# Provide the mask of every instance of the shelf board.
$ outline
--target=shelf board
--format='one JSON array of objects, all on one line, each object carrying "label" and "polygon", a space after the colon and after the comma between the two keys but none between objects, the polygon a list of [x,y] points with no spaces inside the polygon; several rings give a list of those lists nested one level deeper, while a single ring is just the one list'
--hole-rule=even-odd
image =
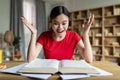
[{"label": "shelf board", "polygon": [[105,45],[105,47],[114,47],[111,45]]},{"label": "shelf board", "polygon": [[116,46],[110,45],[105,45],[105,47],[115,47],[118,48],[116,47],[120,48],[120,46]]},{"label": "shelf board", "polygon": [[[82,17],[79,19],[74,18],[73,21],[81,21],[82,19],[82,21],[86,19],[87,18],[82,18]],[[102,19],[102,16],[95,16],[97,17],[93,17],[96,19]]]},{"label": "shelf board", "polygon": [[100,27],[96,27],[92,26],[91,29],[102,29],[101,25]]},{"label": "shelf board", "polygon": [[3,56],[3,58],[10,58],[14,56],[12,56]]},{"label": "shelf board", "polygon": [[94,54],[94,56],[98,56],[101,57],[103,55],[98,54]]},{"label": "shelf board", "polygon": [[107,26],[108,28],[119,27],[120,25],[120,24],[117,24],[113,25],[105,25],[105,29]]},{"label": "shelf board", "polygon": [[113,28],[113,25],[105,25],[105,28]]},{"label": "shelf board", "polygon": [[13,55],[16,57],[21,57],[23,55]]},{"label": "shelf board", "polygon": [[103,37],[101,36],[93,36],[96,37]]},{"label": "shelf board", "polygon": [[92,47],[102,47],[102,45],[92,45]]},{"label": "shelf board", "polygon": [[93,18],[97,19],[102,18],[102,16],[96,16]]},{"label": "shelf board", "polygon": [[120,44],[119,46],[114,46],[112,47],[120,48]]},{"label": "shelf board", "polygon": [[96,37],[101,38],[103,36],[88,36],[91,37]]},{"label": "shelf board", "polygon": [[113,35],[111,36],[105,36],[105,38],[111,38],[114,37],[112,38],[116,37],[120,37],[120,36]]},{"label": "shelf board", "polygon": [[80,20],[85,20],[87,18],[82,18],[81,16]]},{"label": "shelf board", "polygon": [[109,56],[105,56],[105,57],[112,58],[120,58],[120,55],[119,57],[110,55]]},{"label": "shelf board", "polygon": [[109,18],[116,17],[120,16],[120,15],[112,15],[110,16],[105,16],[105,18]]},{"label": "shelf board", "polygon": [[80,19],[73,19],[73,21],[83,21],[85,19],[82,18]]}]

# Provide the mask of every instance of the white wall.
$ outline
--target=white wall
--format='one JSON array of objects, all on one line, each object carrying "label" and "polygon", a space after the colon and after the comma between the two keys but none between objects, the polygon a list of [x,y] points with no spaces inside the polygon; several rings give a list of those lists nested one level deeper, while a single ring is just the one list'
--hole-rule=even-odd
[{"label": "white wall", "polygon": [[10,0],[0,0],[0,33],[4,34],[6,30],[9,30],[9,26],[10,14]]},{"label": "white wall", "polygon": [[69,11],[74,11],[87,9],[100,7],[105,6],[116,4],[120,4],[120,0],[68,0],[70,1],[65,1],[64,5],[68,8]]}]

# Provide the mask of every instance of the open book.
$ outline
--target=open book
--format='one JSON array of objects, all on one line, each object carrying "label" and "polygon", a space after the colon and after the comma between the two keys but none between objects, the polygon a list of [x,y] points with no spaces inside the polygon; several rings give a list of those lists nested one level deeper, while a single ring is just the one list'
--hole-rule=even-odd
[{"label": "open book", "polygon": [[19,70],[18,72],[27,73],[49,73],[54,74],[59,72],[64,74],[67,73],[97,73],[99,72],[94,69],[94,67],[93,69],[91,65],[86,62],[84,61],[86,60],[61,60],[61,61],[53,59],[38,59],[38,58],[34,60],[29,63]]}]

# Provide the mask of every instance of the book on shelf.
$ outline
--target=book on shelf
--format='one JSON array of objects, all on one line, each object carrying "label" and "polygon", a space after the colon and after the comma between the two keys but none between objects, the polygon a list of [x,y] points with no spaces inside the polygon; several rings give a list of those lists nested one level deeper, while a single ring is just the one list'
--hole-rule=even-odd
[{"label": "book on shelf", "polygon": [[34,60],[29,63],[26,64],[28,65],[26,65],[17,72],[26,73],[49,73],[53,74],[58,73],[64,74],[75,73],[86,73],[84,74],[93,73],[97,73],[99,72],[95,69],[89,64],[84,60],[61,60],[61,61],[53,59],[38,59],[38,58]]}]

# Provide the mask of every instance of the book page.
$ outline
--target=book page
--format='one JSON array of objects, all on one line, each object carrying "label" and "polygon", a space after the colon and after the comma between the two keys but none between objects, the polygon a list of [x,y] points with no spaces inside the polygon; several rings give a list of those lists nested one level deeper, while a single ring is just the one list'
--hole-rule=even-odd
[{"label": "book page", "polygon": [[20,70],[20,72],[26,72],[39,73],[52,73],[58,71],[58,69],[59,61],[54,59],[37,59],[39,58],[36,59],[29,63]]},{"label": "book page", "polygon": [[89,73],[98,73],[98,71],[97,71],[93,68],[92,68],[90,64],[89,64],[83,60],[62,60],[61,63],[61,67],[59,69],[60,72],[63,73],[86,73],[84,74]]},{"label": "book page", "polygon": [[34,61],[30,62],[30,64],[29,64],[24,67],[29,67],[27,68],[31,67],[35,68],[46,67],[53,67],[57,69],[58,69],[59,61],[58,60],[46,59],[37,59],[39,58],[35,59]]},{"label": "book page", "polygon": [[84,60],[62,60],[61,65],[63,67],[72,67],[85,68],[90,68],[92,66],[89,64]]}]

